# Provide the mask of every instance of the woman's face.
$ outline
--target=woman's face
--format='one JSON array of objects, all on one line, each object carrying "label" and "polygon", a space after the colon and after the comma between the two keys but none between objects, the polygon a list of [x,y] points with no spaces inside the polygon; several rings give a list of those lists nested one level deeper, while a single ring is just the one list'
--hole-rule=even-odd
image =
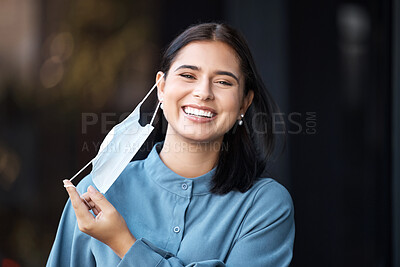
[{"label": "woman's face", "polygon": [[[226,44],[218,41],[201,41],[191,43],[181,49],[172,63],[167,76],[158,86],[158,96],[163,105],[164,114],[168,122],[167,134],[186,141],[199,142],[222,141],[224,134],[241,118],[239,114],[244,114],[253,99],[253,91],[250,91],[245,98],[244,93],[244,78],[239,66],[239,61],[234,50]],[[160,71],[157,75],[157,80],[162,76]]]}]

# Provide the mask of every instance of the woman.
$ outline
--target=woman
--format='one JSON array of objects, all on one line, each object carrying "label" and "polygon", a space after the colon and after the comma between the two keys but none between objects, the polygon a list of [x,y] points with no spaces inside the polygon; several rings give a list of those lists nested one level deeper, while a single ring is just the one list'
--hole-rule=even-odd
[{"label": "woman", "polygon": [[95,189],[90,175],[81,181],[77,189],[87,190],[82,199],[68,180],[63,181],[70,197],[63,212],[55,242],[47,266],[280,266],[288,266],[291,260],[294,236],[293,204],[286,189],[270,178],[259,178],[273,149],[274,140],[271,116],[275,109],[274,102],[266,90],[256,70],[251,54],[245,41],[236,31],[224,24],[207,23],[190,27],[175,39],[165,52],[156,80],[162,79],[158,86],[158,99],[162,103],[163,113],[168,124],[164,141],[156,144],[146,159],[131,162],[104,196]]}]

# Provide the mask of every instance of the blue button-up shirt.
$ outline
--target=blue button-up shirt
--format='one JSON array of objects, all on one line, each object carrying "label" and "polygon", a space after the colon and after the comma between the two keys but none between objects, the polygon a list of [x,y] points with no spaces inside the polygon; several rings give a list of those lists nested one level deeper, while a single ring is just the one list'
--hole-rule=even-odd
[{"label": "blue button-up shirt", "polygon": [[[294,213],[291,197],[285,188],[269,177],[260,179],[245,193],[234,191],[224,195],[216,195],[209,192],[210,181],[216,169],[196,178],[185,178],[178,175],[168,168],[161,160],[155,145],[149,156],[144,160],[131,162],[105,195],[124,218],[130,230],[137,240],[122,260],[106,245],[79,230],[74,211],[69,199],[61,218],[55,241],[46,266],[200,266],[288,266],[292,257],[294,234]],[[89,185],[94,185],[90,175],[81,181],[77,187],[79,192],[83,193]]]}]

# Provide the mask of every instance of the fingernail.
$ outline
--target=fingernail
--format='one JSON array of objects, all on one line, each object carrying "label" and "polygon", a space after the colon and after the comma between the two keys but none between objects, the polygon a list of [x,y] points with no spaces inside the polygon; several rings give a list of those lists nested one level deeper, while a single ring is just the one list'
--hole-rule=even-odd
[{"label": "fingernail", "polygon": [[63,184],[67,184],[66,183],[68,180],[69,179],[64,179],[63,182]]},{"label": "fingernail", "polygon": [[95,192],[95,188],[94,190],[93,186],[90,185],[88,188],[88,192],[93,193]]}]

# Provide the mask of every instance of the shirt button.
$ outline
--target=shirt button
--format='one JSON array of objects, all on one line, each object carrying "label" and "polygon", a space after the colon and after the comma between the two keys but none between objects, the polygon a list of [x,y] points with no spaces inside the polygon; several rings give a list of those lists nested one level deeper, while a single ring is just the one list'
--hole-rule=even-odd
[{"label": "shirt button", "polygon": [[175,226],[173,230],[175,233],[179,233],[180,229],[177,225],[176,228]]},{"label": "shirt button", "polygon": [[186,183],[182,183],[181,187],[182,187],[183,190],[187,190],[188,186]]}]

